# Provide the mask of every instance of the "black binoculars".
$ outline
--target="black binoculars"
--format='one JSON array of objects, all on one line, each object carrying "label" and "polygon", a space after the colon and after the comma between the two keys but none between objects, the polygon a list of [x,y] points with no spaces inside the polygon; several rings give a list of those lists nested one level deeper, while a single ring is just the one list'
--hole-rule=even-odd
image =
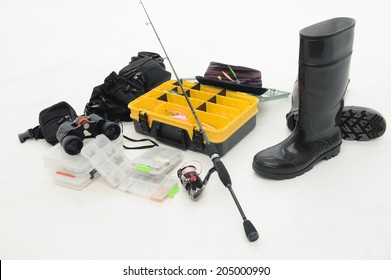
[{"label": "black binoculars", "polygon": [[105,136],[111,140],[117,139],[121,133],[121,129],[119,125],[115,122],[110,121],[106,120],[95,114],[93,114],[86,116],[84,115],[80,116],[73,120],[67,120],[61,124],[56,134],[56,137],[66,153],[70,155],[74,155],[79,154],[83,146],[83,141],[86,137],[85,133],[86,131],[90,133],[92,137],[94,137],[100,134],[104,134]]}]

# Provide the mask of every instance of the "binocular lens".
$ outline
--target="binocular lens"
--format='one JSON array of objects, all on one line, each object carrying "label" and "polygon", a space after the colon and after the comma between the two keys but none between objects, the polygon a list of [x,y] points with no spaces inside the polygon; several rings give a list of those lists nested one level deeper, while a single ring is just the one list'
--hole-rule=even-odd
[{"label": "binocular lens", "polygon": [[63,149],[64,147],[65,152],[71,155],[75,155],[79,154],[83,146],[83,142],[82,141],[79,137],[75,136],[67,136],[63,139],[62,143]]},{"label": "binocular lens", "polygon": [[111,140],[117,139],[119,137],[120,133],[120,128],[118,124],[114,123],[105,123],[103,126],[103,134],[109,138]]}]

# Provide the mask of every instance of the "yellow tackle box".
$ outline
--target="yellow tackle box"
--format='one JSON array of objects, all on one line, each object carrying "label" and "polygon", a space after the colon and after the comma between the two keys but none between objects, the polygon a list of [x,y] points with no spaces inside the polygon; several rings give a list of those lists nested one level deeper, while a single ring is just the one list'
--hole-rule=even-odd
[{"label": "yellow tackle box", "polygon": [[[162,84],[129,103],[130,116],[138,133],[151,136],[158,140],[176,147],[206,153],[205,142],[195,119],[179,85],[176,80],[170,80]],[[258,98],[241,92],[232,91],[221,88],[209,86],[189,81],[182,81],[183,86],[210,142],[215,144],[218,152],[221,157],[227,152],[255,127]]]}]

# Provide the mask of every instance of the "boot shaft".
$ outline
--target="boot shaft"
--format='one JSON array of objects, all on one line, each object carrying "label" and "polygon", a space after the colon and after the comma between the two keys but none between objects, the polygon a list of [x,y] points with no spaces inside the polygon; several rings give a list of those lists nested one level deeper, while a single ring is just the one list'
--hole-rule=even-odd
[{"label": "boot shaft", "polygon": [[353,47],[354,32],[355,20],[348,18],[335,18],[306,27],[300,31],[299,75],[298,91],[299,97],[299,125],[307,130],[307,136],[309,137],[326,135],[338,130],[340,116],[343,106],[343,98],[349,79],[350,60]]},{"label": "boot shaft", "polygon": [[352,54],[354,37],[355,20],[350,18],[333,18],[307,27],[300,30],[300,39],[299,62],[302,65],[314,66],[316,67],[329,65],[340,61]]}]

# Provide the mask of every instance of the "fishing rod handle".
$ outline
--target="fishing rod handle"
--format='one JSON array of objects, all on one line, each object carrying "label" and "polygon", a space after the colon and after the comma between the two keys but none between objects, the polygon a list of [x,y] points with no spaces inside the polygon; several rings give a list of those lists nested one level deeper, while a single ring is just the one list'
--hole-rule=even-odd
[{"label": "fishing rod handle", "polygon": [[213,143],[211,143],[207,146],[209,154],[212,161],[215,169],[221,181],[225,187],[229,188],[232,186],[232,182],[229,174],[225,166],[221,160],[219,155]]}]

